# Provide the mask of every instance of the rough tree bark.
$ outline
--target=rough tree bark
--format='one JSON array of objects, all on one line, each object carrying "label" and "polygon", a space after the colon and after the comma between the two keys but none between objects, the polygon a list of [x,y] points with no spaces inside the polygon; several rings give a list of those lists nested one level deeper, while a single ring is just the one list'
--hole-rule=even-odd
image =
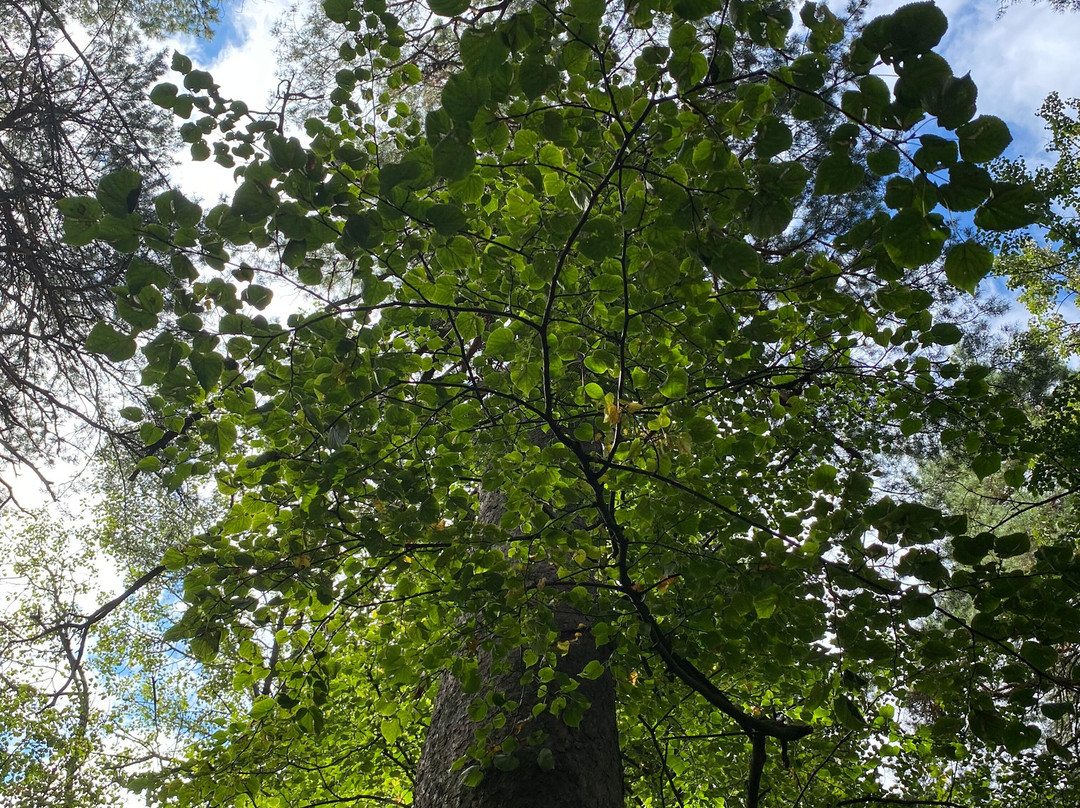
[{"label": "rough tree bark", "polygon": [[[509,671],[493,673],[491,656],[482,653],[479,662],[484,693],[494,690],[518,702],[518,706],[507,718],[502,737],[512,733],[519,742],[514,754],[521,764],[510,772],[489,769],[477,787],[465,786],[461,771],[450,771],[452,765],[474,742],[477,726],[466,712],[475,695],[465,693],[459,681],[448,672],[443,675],[418,768],[414,794],[414,808],[624,808],[622,769],[616,720],[615,683],[609,672],[593,680],[581,679],[578,690],[590,703],[578,727],[570,727],[547,710],[534,719],[532,711],[537,702],[537,684],[530,674],[523,686],[521,680],[525,670],[519,651],[512,660]],[[590,617],[567,604],[559,604],[552,610],[562,640],[570,642],[567,652],[559,658],[557,670],[572,675],[580,673],[591,660],[605,660],[606,654],[596,646],[588,629]],[[481,496],[481,520],[497,524],[503,506],[498,494]],[[543,577],[554,580],[554,566],[537,563],[529,577],[533,586]],[[545,771],[537,760],[542,749],[550,749],[555,767]],[[539,729],[546,737],[540,745],[530,745],[528,739]]]}]

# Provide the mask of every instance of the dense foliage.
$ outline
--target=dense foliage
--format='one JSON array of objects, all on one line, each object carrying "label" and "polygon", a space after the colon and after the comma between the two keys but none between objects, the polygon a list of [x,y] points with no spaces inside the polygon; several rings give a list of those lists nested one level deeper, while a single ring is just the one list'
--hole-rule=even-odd
[{"label": "dense foliage", "polygon": [[[185,86],[158,85],[152,98],[179,117],[193,156],[235,168],[234,199],[207,211],[173,191],[155,197],[153,217],[138,213],[139,174],[121,171],[63,206],[68,237],[157,255],[131,260],[118,303],[125,326],[98,324],[87,346],[118,361],[140,354],[151,408],[128,411],[148,448],[139,468],[175,485],[212,476],[230,507],[213,529],[165,552],[164,565],[185,573],[183,618],[165,634],[205,662],[227,658],[250,704],[194,746],[186,762],[136,781],[166,805],[302,805],[408,800],[441,673],[450,670],[470,697],[476,741],[452,766],[477,794],[501,771],[536,786],[572,764],[531,723],[542,712],[575,727],[584,717],[583,681],[614,680],[627,802],[637,805],[1039,804],[1075,798],[1074,653],[1080,634],[1072,540],[1033,546],[1025,533],[969,529],[966,517],[874,493],[881,459],[930,429],[982,478],[1000,472],[1022,484],[1038,451],[1024,410],[987,383],[988,368],[953,361],[961,330],[934,307],[950,288],[971,292],[993,264],[988,248],[958,235],[968,210],[981,230],[1002,234],[1036,221],[1043,198],[1029,182],[996,182],[985,168],[1011,141],[1004,122],[976,111],[976,87],[934,52],[947,23],[932,3],[914,3],[853,32],[825,6],[807,3],[795,17],[785,4],[699,0],[469,5],[468,0],[430,0],[426,8],[326,0],[326,16],[347,31],[331,109],[306,123],[308,146],[220,95],[212,77],[177,55]],[[422,115],[395,91],[424,82],[422,55],[450,41],[452,58],[431,81],[439,97]],[[559,666],[588,632],[601,651],[578,672]],[[518,690],[493,689],[489,672],[521,663]],[[584,617],[578,634],[559,632],[555,614],[570,607]],[[535,703],[532,718],[508,720],[521,702]]]}]

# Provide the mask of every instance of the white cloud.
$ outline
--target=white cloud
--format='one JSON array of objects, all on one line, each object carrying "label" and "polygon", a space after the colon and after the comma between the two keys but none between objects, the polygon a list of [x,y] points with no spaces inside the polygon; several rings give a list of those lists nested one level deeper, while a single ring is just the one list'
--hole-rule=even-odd
[{"label": "white cloud", "polygon": [[[225,12],[231,17],[221,42],[199,43],[190,38],[172,39],[165,45],[191,57],[194,68],[211,72],[224,98],[245,101],[253,111],[267,109],[272,105],[277,85],[276,43],[272,32],[275,23],[291,4],[282,0],[248,0],[237,6],[230,5]],[[173,179],[185,193],[213,204],[222,196],[230,197],[235,186],[231,170],[222,167],[209,160],[197,163],[192,160],[186,146],[177,153],[177,164],[172,173]],[[165,76],[164,80],[182,84],[182,77],[175,73]]]},{"label": "white cloud", "polygon": [[[949,29],[942,43],[942,51],[957,75],[970,72],[979,90],[979,113],[998,115],[1009,124],[1015,138],[1009,155],[1023,155],[1038,160],[1043,154],[1045,136],[1036,113],[1046,95],[1056,90],[1066,97],[1080,96],[1080,19],[1080,13],[1055,13],[1046,4],[1018,3],[1000,15],[997,0],[937,0],[937,4],[949,19]],[[867,18],[890,12],[905,4],[907,0],[882,0],[871,5]]]},{"label": "white cloud", "polygon": [[966,3],[955,17],[956,23],[945,41],[945,54],[958,75],[970,70],[979,90],[979,112],[998,115],[1009,123],[1015,138],[1012,152],[1033,157],[1042,152],[1045,139],[1041,121],[1035,115],[1044,98],[1052,91],[1058,91],[1065,97],[1080,96],[1080,50],[1075,46],[1080,39],[1080,14],[1058,14],[1044,5],[1015,5],[999,18],[993,2],[977,4]]}]

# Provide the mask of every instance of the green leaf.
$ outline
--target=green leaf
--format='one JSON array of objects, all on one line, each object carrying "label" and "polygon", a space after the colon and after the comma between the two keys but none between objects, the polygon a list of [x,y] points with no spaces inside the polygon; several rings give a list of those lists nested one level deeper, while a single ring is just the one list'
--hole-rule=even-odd
[{"label": "green leaf", "polygon": [[105,212],[123,219],[136,210],[142,185],[142,177],[137,171],[130,169],[122,169],[104,176],[98,184],[96,195],[98,201]]},{"label": "green leaf", "polygon": [[896,214],[885,227],[884,242],[890,258],[899,266],[914,268],[930,263],[939,257],[948,234],[937,222],[924,215],[914,208],[905,208]]},{"label": "green leaf", "polygon": [[752,279],[758,276],[761,266],[761,257],[756,249],[744,240],[740,239],[727,239],[716,248],[715,257],[709,261],[709,269],[732,285],[737,287],[744,286]]},{"label": "green leaf", "polygon": [[202,388],[207,391],[211,390],[220,378],[224,368],[224,363],[222,357],[214,352],[203,353],[199,352],[193,352],[188,359]]},{"label": "green leaf", "polygon": [[188,57],[174,50],[171,61],[171,69],[182,74],[188,73],[192,68],[192,62]]},{"label": "green leaf", "polygon": [[229,452],[236,443],[237,435],[236,426],[229,421],[210,421],[200,423],[199,432],[204,442],[213,449],[218,456],[222,456]]},{"label": "green leaf", "polygon": [[1026,227],[1040,220],[1045,199],[1032,182],[1022,184],[1004,183],[992,183],[990,197],[975,213],[974,221],[977,226],[991,231],[1007,231]]},{"label": "green leaf", "polygon": [[913,157],[913,162],[917,168],[929,173],[954,165],[957,161],[957,146],[954,141],[934,135],[925,135],[920,137],[921,148],[917,150]]},{"label": "green leaf", "polygon": [[427,0],[428,6],[433,13],[445,17],[451,17],[459,15],[469,9],[470,5],[468,0]]},{"label": "green leaf", "polygon": [[598,261],[617,255],[622,245],[622,234],[612,219],[605,217],[597,217],[589,221],[582,230],[582,236],[578,246],[582,255],[594,261]]},{"label": "green leaf", "polygon": [[266,717],[272,713],[277,706],[276,700],[268,696],[261,696],[254,701],[250,710],[250,718],[256,721]]},{"label": "green leaf", "polygon": [[161,461],[157,456],[152,455],[141,458],[136,464],[135,467],[137,471],[148,473],[156,473],[161,469],[162,465]]},{"label": "green leaf", "polygon": [[1037,726],[1023,724],[1015,720],[1009,723],[1004,734],[1003,743],[1007,751],[1014,755],[1038,745],[1042,732]]},{"label": "green leaf", "polygon": [[273,291],[266,287],[255,284],[249,284],[241,294],[241,298],[257,309],[262,310],[268,306],[273,297]]},{"label": "green leaf", "polygon": [[781,234],[790,223],[794,214],[794,205],[790,198],[773,193],[763,191],[754,195],[746,212],[747,227],[752,235],[760,239],[764,239]]},{"label": "green leaf", "polygon": [[140,407],[132,406],[121,408],[120,412],[120,416],[126,420],[138,423],[144,418],[144,412]]},{"label": "green leaf", "polygon": [[[998,537],[994,544],[994,552],[1001,558],[1009,558],[1029,553],[1031,546],[1030,536],[1026,533],[1018,532]],[[1042,647],[1030,642],[1024,645],[1025,656],[1029,655],[1025,652],[1030,649],[1032,653],[1036,653],[1036,649]],[[1051,647],[1043,647],[1045,654],[1053,654],[1056,660],[1056,655]],[[1053,665],[1053,658],[1046,665]],[[1000,466],[1000,458],[998,454],[997,458]],[[1035,657],[1029,657],[1034,663]]]},{"label": "green leaf", "polygon": [[851,730],[858,730],[866,726],[866,721],[857,706],[851,698],[845,695],[841,694],[834,699],[833,707],[838,723],[845,728]]},{"label": "green leaf", "polygon": [[697,20],[719,11],[722,5],[719,0],[676,0],[673,6],[675,13],[686,20]]},{"label": "green leaf", "polygon": [[599,661],[594,659],[589,661],[579,675],[581,678],[590,679],[588,680],[596,679],[603,675],[605,668],[603,664]]},{"label": "green leaf", "polygon": [[[316,286],[322,283],[323,277],[321,268],[316,263],[304,263],[298,266],[297,278],[301,283],[312,286]],[[294,242],[289,244],[286,249],[287,252],[290,246],[296,246]]]},{"label": "green leaf", "polygon": [[793,136],[790,128],[781,120],[774,116],[768,116],[759,123],[756,137],[754,142],[755,156],[763,160],[776,156],[789,149],[793,142]]},{"label": "green leaf", "polygon": [[[1034,641],[1025,641],[1020,650],[1021,656],[1040,670],[1047,673],[1051,672],[1059,657],[1058,653],[1053,646]],[[1027,540],[1026,534],[1013,534]],[[1020,552],[1014,552],[1013,555],[1019,555],[1027,551],[1026,549]],[[1025,542],[1029,548],[1029,542]]]},{"label": "green leaf", "polygon": [[979,282],[992,270],[994,258],[991,251],[979,243],[969,240],[951,248],[947,254],[944,266],[946,277],[953,286],[974,295]]},{"label": "green leaf", "polygon": [[344,23],[348,20],[349,12],[353,10],[354,6],[352,0],[325,0],[322,5],[325,15],[332,21],[340,24]]},{"label": "green leaf", "polygon": [[902,436],[908,437],[917,433],[923,428],[924,424],[919,418],[909,417],[902,420],[900,427]]},{"label": "green leaf", "polygon": [[660,393],[670,399],[676,399],[683,398],[686,394],[688,389],[689,379],[687,371],[683,368],[673,368],[668,374],[666,379],[660,389]]},{"label": "green leaf", "polygon": [[196,70],[191,70],[186,75],[183,82],[185,88],[193,92],[197,92],[210,89],[214,86],[212,75],[206,71]]},{"label": "green leaf", "polygon": [[182,569],[187,565],[188,561],[185,555],[178,549],[174,547],[170,547],[165,552],[161,563],[170,571],[178,571]]},{"label": "green leaf", "polygon": [[459,73],[451,76],[446,82],[441,92],[441,99],[444,109],[454,122],[467,125],[471,123],[490,95],[490,83],[487,77]]},{"label": "green leaf", "polygon": [[178,93],[178,87],[173,83],[158,83],[149,93],[150,102],[164,109],[171,109]]},{"label": "green leaf", "polygon": [[1000,469],[1002,461],[1001,455],[996,452],[982,453],[972,460],[972,469],[981,480],[995,473]]},{"label": "green leaf", "polygon": [[263,183],[252,180],[245,180],[236,190],[232,204],[232,212],[247,222],[261,222],[271,215],[277,208],[278,201],[276,195],[267,187]]},{"label": "green leaf", "polygon": [[994,709],[977,709],[970,714],[968,720],[970,729],[976,737],[992,745],[1001,743],[1006,730],[1006,723]]},{"label": "green leaf", "polygon": [[879,176],[887,176],[895,173],[899,170],[900,162],[900,154],[896,149],[890,146],[886,146],[866,154],[867,167],[875,174]]},{"label": "green leaf", "polygon": [[342,231],[357,243],[361,248],[370,250],[378,247],[383,242],[383,234],[382,219],[376,211],[368,211],[347,217]]},{"label": "green leaf", "polygon": [[90,352],[107,356],[111,361],[118,362],[126,361],[135,355],[137,348],[135,340],[131,337],[118,331],[106,322],[98,321],[93,327],[86,340],[86,349]]},{"label": "green leaf", "polygon": [[996,116],[982,115],[956,129],[959,142],[959,149],[963,160],[974,163],[987,162],[999,156],[1013,140],[1006,123]]},{"label": "green leaf", "polygon": [[476,162],[476,151],[471,142],[467,142],[453,136],[448,136],[435,146],[433,152],[433,162],[435,174],[452,181],[464,178],[471,172]]},{"label": "green leaf", "polygon": [[583,443],[591,443],[596,435],[595,431],[592,425],[587,422],[583,422],[576,425],[572,434],[575,439]]},{"label": "green leaf", "polygon": [[198,224],[202,217],[202,210],[200,206],[184,197],[179,191],[172,189],[155,197],[154,204],[159,221],[163,224],[177,224],[182,227],[192,227]]},{"label": "green leaf", "polygon": [[953,556],[958,563],[970,566],[974,566],[980,563],[989,553],[993,548],[995,538],[993,534],[985,532],[973,536],[961,535],[955,537],[952,541]]},{"label": "green leaf", "polygon": [[554,756],[551,749],[547,747],[543,747],[537,755],[537,764],[540,769],[545,772],[554,770],[556,766]]},{"label": "green leaf", "polygon": [[862,182],[864,178],[864,171],[861,166],[853,162],[847,153],[834,153],[823,159],[818,168],[814,191],[816,195],[835,195],[848,193],[856,189]]},{"label": "green leaf", "polygon": [[898,106],[885,110],[897,117],[903,127],[910,125],[903,117],[907,109],[916,110],[919,118],[923,117],[920,108],[929,105],[942,94],[952,77],[952,71],[946,60],[937,54],[930,51],[916,59],[906,59],[898,70],[899,77],[894,88]]},{"label": "green leaf", "polygon": [[949,182],[938,189],[941,201],[949,210],[958,212],[972,210],[984,202],[991,193],[992,181],[989,173],[983,168],[967,162],[958,162],[949,168]]},{"label": "green leaf", "polygon": [[197,661],[205,663],[213,660],[219,652],[220,647],[221,631],[217,629],[208,629],[191,638],[189,645],[192,654]]},{"label": "green leaf", "polygon": [[500,32],[492,30],[482,31],[467,28],[460,37],[460,54],[464,67],[470,72],[486,76],[497,70],[509,57],[509,47]]},{"label": "green leaf", "polygon": [[512,353],[515,340],[515,336],[512,330],[507,327],[499,327],[489,332],[485,340],[485,353],[490,356],[497,359],[507,358]]},{"label": "green leaf", "polygon": [[930,330],[930,336],[935,344],[946,346],[959,343],[963,336],[963,333],[959,327],[952,323],[936,323]]},{"label": "green leaf", "polygon": [[401,733],[401,727],[399,719],[396,717],[384,718],[380,723],[380,730],[381,734],[388,744],[394,744]]},{"label": "green leaf", "polygon": [[479,692],[483,683],[478,670],[476,663],[473,662],[465,666],[462,677],[462,688],[465,693],[470,694]]},{"label": "green leaf", "polygon": [[910,591],[904,595],[901,604],[901,609],[905,618],[910,620],[914,619],[918,619],[930,616],[935,610],[935,604],[934,599],[931,595],[914,591]]},{"label": "green leaf", "polygon": [[555,66],[548,63],[538,54],[530,54],[522,63],[519,78],[522,91],[528,99],[534,100],[539,98],[559,80],[559,71]]},{"label": "green leaf", "polygon": [[757,618],[762,620],[767,619],[774,614],[779,598],[779,591],[773,587],[757,594],[753,598],[753,604]]},{"label": "green leaf", "polygon": [[971,120],[976,111],[977,88],[969,73],[962,77],[958,78],[953,77],[946,83],[939,96],[930,106],[930,112],[937,116],[938,125],[946,129],[955,129]]},{"label": "green leaf", "polygon": [[426,211],[427,219],[439,234],[445,236],[451,236],[464,229],[466,225],[466,219],[460,207],[456,205],[443,203],[434,205]]},{"label": "green leaf", "polygon": [[903,53],[924,53],[929,51],[939,43],[947,30],[948,22],[944,13],[932,2],[916,2],[901,7],[889,15],[886,30],[892,51]]},{"label": "green leaf", "polygon": [[65,217],[90,221],[95,221],[101,218],[103,211],[102,205],[94,198],[83,196],[79,197],[70,197],[62,199],[57,203],[57,208]]}]

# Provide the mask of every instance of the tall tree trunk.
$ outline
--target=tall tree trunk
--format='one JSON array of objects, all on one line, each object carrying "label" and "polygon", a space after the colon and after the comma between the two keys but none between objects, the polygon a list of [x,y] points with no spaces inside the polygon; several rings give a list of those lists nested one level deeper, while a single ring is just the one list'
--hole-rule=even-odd
[{"label": "tall tree trunk", "polygon": [[[489,735],[488,744],[512,735],[519,743],[513,753],[520,763],[512,772],[489,768],[479,786],[465,786],[462,771],[451,771],[452,764],[474,744],[477,725],[470,718],[467,711],[476,694],[465,693],[459,681],[448,672],[443,675],[418,768],[414,794],[414,808],[624,808],[622,769],[616,720],[615,682],[607,670],[597,679],[581,679],[577,691],[590,702],[578,727],[571,727],[547,710],[534,717],[538,684],[530,673],[522,686],[525,667],[518,650],[506,670],[493,671],[491,655],[482,652],[478,661],[483,684],[480,695],[495,690],[518,702],[517,708],[508,715],[501,736]],[[562,601],[552,609],[561,640],[569,643],[568,649],[560,658],[556,670],[576,677],[592,660],[603,661],[607,655],[597,648],[589,630],[590,617]],[[503,508],[498,494],[481,497],[481,520],[496,524]],[[536,585],[542,577],[554,580],[555,566],[541,563],[529,574],[530,585]],[[539,730],[545,739],[533,746],[529,739]]]}]

